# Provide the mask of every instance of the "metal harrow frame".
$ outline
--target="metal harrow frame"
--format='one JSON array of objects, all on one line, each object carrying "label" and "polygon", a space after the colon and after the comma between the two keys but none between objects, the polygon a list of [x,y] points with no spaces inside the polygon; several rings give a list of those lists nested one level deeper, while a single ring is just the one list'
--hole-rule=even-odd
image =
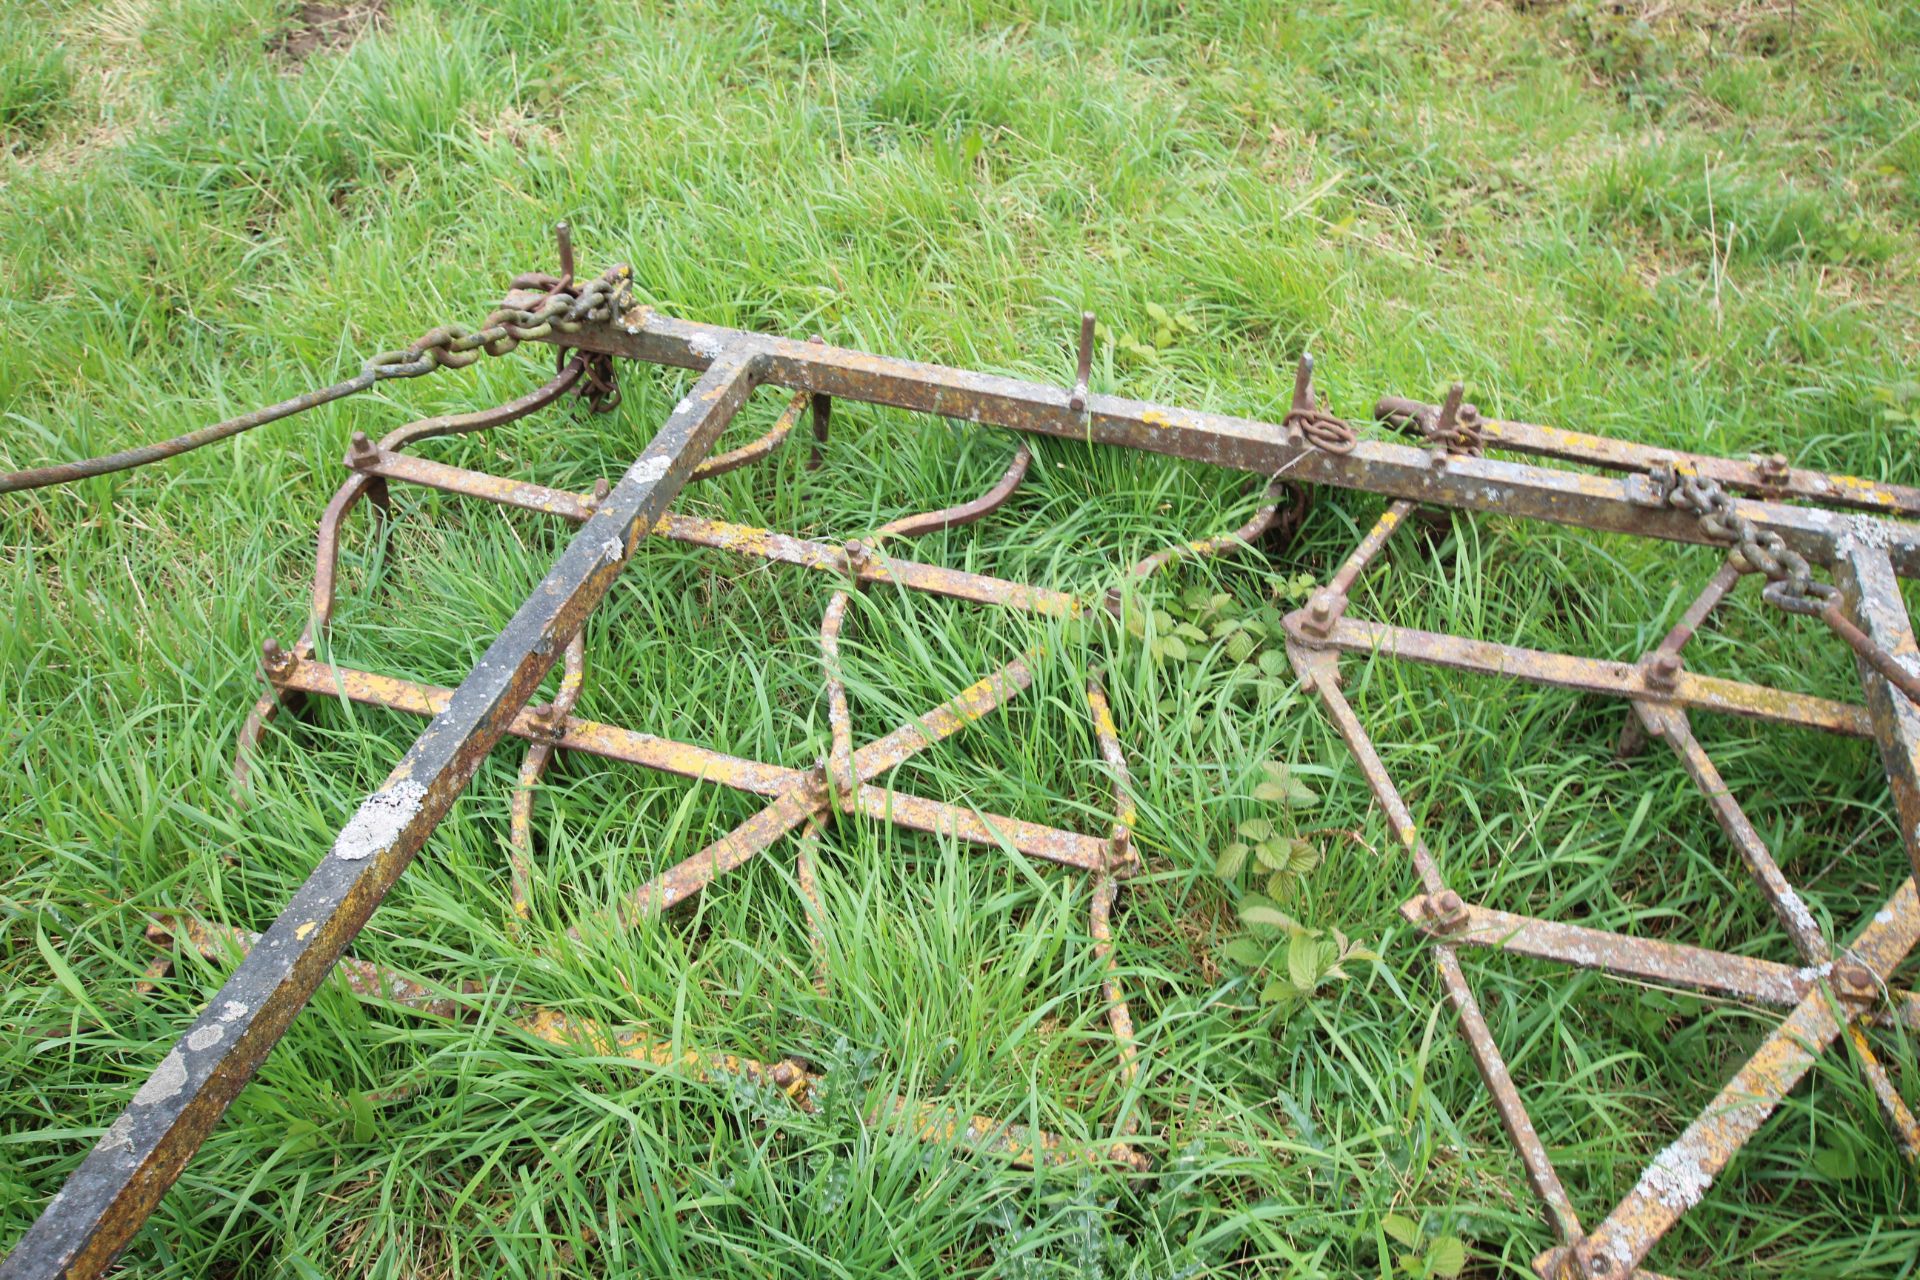
[{"label": "metal harrow frame", "polygon": [[[1376,414],[1423,437],[1418,445],[1363,438],[1319,407],[1303,360],[1290,413],[1278,425],[1090,393],[1091,316],[1083,318],[1077,383],[1068,389],[674,319],[631,304],[624,269],[602,277],[565,326],[535,323],[579,296],[568,262],[565,276],[520,276],[501,311],[512,339],[558,346],[559,373],[539,390],[495,410],[420,421],[375,443],[357,435],[346,460],[351,473],[321,520],[310,625],[291,649],[264,645],[262,671],[270,687],[244,726],[235,772],[242,784],[267,721],[305,696],[339,697],[432,717],[427,729],[354,815],[264,935],[183,918],[155,921],[154,938],[237,961],[230,975],[0,1267],[0,1277],[98,1275],[111,1264],[313,992],[337,965],[356,989],[440,1016],[457,1015],[464,999],[343,954],[488,753],[506,735],[528,740],[510,824],[515,904],[524,907],[530,881],[533,789],[557,749],[587,752],[769,797],[760,813],[630,895],[613,913],[616,928],[681,901],[790,833],[800,833],[795,874],[817,926],[812,845],[822,822],[850,814],[1012,850],[1092,875],[1090,927],[1123,1080],[1142,1070],[1111,947],[1118,884],[1136,867],[1125,757],[1097,679],[1086,698],[1115,794],[1111,829],[1097,837],[979,812],[890,789],[875,779],[997,706],[1031,679],[1018,659],[910,723],[856,749],[838,655],[850,592],[873,582],[1041,614],[1072,615],[1090,606],[1066,593],[894,557],[887,545],[982,517],[1014,491],[1029,458],[1024,445],[998,486],[969,504],[894,521],[867,539],[835,545],[671,512],[685,483],[766,457],[810,408],[818,449],[837,398],[1218,464],[1265,479],[1272,503],[1235,534],[1173,548],[1132,568],[1141,577],[1178,555],[1227,551],[1299,515],[1278,502],[1283,488],[1315,483],[1387,495],[1391,507],[1320,593],[1287,620],[1288,656],[1353,752],[1421,884],[1404,911],[1424,931],[1470,1050],[1560,1243],[1535,1260],[1542,1277],[1627,1277],[1827,1047],[1845,1034],[1901,1142],[1920,1155],[1915,1123],[1861,1031],[1873,1019],[1920,1028],[1920,998],[1887,989],[1886,978],[1920,939],[1920,904],[1910,879],[1844,949],[1829,945],[1689,730],[1689,708],[1871,737],[1880,747],[1909,860],[1920,870],[1920,658],[1897,579],[1920,575],[1920,524],[1920,491],[1791,468],[1777,455],[1740,463],[1482,417],[1454,391],[1442,407],[1383,399]],[[1486,910],[1452,892],[1340,685],[1340,654],[1374,654],[1627,698],[1645,731],[1674,747],[1785,926],[1802,964],[1763,961]],[[1583,1229],[1484,1021],[1456,951],[1481,945],[1788,1009],[1784,1021],[1682,1137],[1655,1158],[1632,1193],[1594,1230]],[[809,771],[771,765],[576,717],[587,617],[650,534],[812,569],[840,578],[819,633],[832,738],[828,759]],[[1366,623],[1345,615],[1352,585],[1419,503],[1735,550],[1670,636],[1636,666]],[[332,620],[341,521],[363,498],[384,515],[395,480],[560,516],[581,529],[459,688],[438,689],[316,661],[314,639]],[[693,387],[619,481],[582,495],[447,466],[407,451],[421,439],[506,423],[579,388],[598,407],[613,403],[618,358],[698,370]],[[1743,571],[1765,572],[1776,604],[1821,617],[1857,654],[1865,703],[1849,704],[1687,672],[1680,651]],[[819,1079],[794,1058],[771,1063],[680,1051],[637,1028],[598,1027],[534,1007],[514,1012],[528,1033],[708,1075],[747,1077],[807,1107]],[[1075,1149],[1060,1139],[896,1097],[874,1116],[933,1138],[964,1138],[1023,1162],[1099,1159],[1145,1169],[1126,1115],[1106,1149]],[[761,384],[795,393],[774,429],[751,445],[709,458],[718,435]],[[1483,454],[1484,447],[1596,467],[1583,472]],[[467,349],[481,340],[439,330],[415,348]],[[564,675],[553,703],[527,705],[556,664]],[[1809,564],[1827,568],[1834,582],[1810,582]]]}]

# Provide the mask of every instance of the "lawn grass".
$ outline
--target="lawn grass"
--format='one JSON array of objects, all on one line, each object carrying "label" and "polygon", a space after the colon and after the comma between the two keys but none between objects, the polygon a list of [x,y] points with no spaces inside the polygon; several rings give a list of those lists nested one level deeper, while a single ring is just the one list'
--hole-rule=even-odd
[{"label": "lawn grass", "polygon": [[[571,219],[586,268],[626,259],[646,300],[686,317],[1055,381],[1069,379],[1078,311],[1151,342],[1150,303],[1198,324],[1149,359],[1103,343],[1095,389],[1276,419],[1305,348],[1336,411],[1359,419],[1380,393],[1434,397],[1456,375],[1488,412],[1733,455],[1779,448],[1798,463],[1919,484],[1920,9],[1910,4],[1089,3],[871,5],[404,0],[305,49],[281,0],[60,0],[0,17],[0,467],[21,467],[163,437],[337,377],[438,322],[480,318],[513,272],[552,266],[551,222]],[[127,1254],[135,1275],[1389,1275],[1389,1213],[1467,1241],[1472,1275],[1518,1275],[1549,1240],[1399,904],[1415,889],[1339,740],[1296,684],[1220,659],[1161,663],[1135,637],[872,590],[855,603],[846,654],[857,737],[872,738],[1039,642],[1034,689],[901,772],[899,785],[1038,821],[1101,831],[1107,786],[1079,696],[1088,669],[1104,667],[1136,779],[1146,873],[1125,892],[1116,930],[1148,1069],[1130,1093],[1113,1072],[1079,877],[862,823],[830,830],[821,857],[831,989],[818,996],[787,844],[662,924],[566,945],[565,928],[752,811],[741,797],[566,756],[536,799],[541,878],[528,928],[510,929],[504,845],[517,747],[488,762],[353,950],[487,995],[455,1026],[325,989],[276,1050]],[[228,766],[262,638],[292,639],[304,618],[314,528],[349,433],[516,396],[546,368],[537,351],[381,391],[148,470],[0,500],[0,1248],[16,1239],[222,975],[194,957],[142,999],[146,914],[176,908],[263,928],[419,722],[331,703],[271,736],[246,806],[228,795]],[[1787,960],[1791,949],[1670,754],[1613,759],[1624,706],[1407,666],[1352,664],[1349,690],[1454,885],[1489,905]],[[831,581],[650,543],[590,626],[584,714],[795,766],[827,743],[815,634]],[[1467,968],[1578,1205],[1596,1221],[1773,1023],[1757,1011],[1479,954]],[[1920,1252],[1920,1187],[1844,1058],[1832,1054],[1650,1261],[1669,1274],[1907,1276]],[[1630,660],[1653,643],[1715,566],[1712,553],[1478,517],[1432,548],[1407,538],[1356,593],[1357,614],[1503,641]],[[555,523],[404,488],[384,545],[354,521],[332,656],[392,674],[455,684],[566,541]],[[1039,440],[1031,479],[1000,514],[921,544],[924,559],[1091,593],[1147,550],[1237,525],[1255,502],[1237,475]],[[1846,937],[1907,872],[1872,747],[1700,717],[1698,731],[1827,929]],[[689,491],[680,508],[836,539],[984,490],[1015,448],[1004,434],[844,404],[820,471],[799,451]],[[1300,829],[1340,829],[1285,906],[1382,954],[1274,1026],[1219,949],[1234,911],[1211,869],[1272,758],[1324,793]],[[683,374],[636,368],[613,416],[560,409],[428,450],[453,462],[579,488],[622,470],[687,385]],[[834,1100],[819,1113],[530,1040],[511,1025],[509,993],[579,1016],[666,1029],[691,1047],[821,1063]],[[1137,1114],[1154,1174],[1027,1173],[864,1125],[867,1089],[910,1091],[1097,1141]],[[1694,668],[1848,697],[1853,677],[1836,644],[1758,606],[1749,586],[1689,651]],[[1326,493],[1285,559],[1185,565],[1154,585],[1167,598],[1197,583],[1257,606],[1290,574],[1327,574],[1382,503]],[[1914,1044],[1885,1040],[1916,1103]],[[772,420],[767,391],[729,442]]]}]

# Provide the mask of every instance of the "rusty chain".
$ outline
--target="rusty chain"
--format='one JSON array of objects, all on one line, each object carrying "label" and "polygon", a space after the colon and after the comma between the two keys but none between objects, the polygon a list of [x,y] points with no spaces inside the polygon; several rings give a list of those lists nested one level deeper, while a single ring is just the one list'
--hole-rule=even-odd
[{"label": "rusty chain", "polygon": [[1320,405],[1313,386],[1314,357],[1303,354],[1296,368],[1294,389],[1290,406],[1282,421],[1283,427],[1289,431],[1298,431],[1309,444],[1323,451],[1336,454],[1347,454],[1353,450],[1358,440],[1357,434],[1350,423],[1332,414]]},{"label": "rusty chain", "polygon": [[1742,573],[1759,572],[1769,580],[1762,597],[1787,613],[1819,618],[1868,664],[1915,705],[1920,707],[1920,675],[1871,637],[1844,612],[1845,595],[1836,585],[1814,579],[1809,561],[1787,545],[1777,531],[1760,529],[1735,510],[1734,500],[1717,480],[1682,471],[1671,460],[1658,464],[1649,475],[1652,490],[1662,503],[1697,515],[1702,531],[1713,541],[1732,545],[1729,562]]},{"label": "rusty chain", "polygon": [[1324,451],[1339,454],[1351,453],[1357,442],[1357,434],[1350,423],[1316,406],[1316,408],[1290,410],[1283,419],[1283,426],[1290,430],[1298,430],[1310,444]]},{"label": "rusty chain", "polygon": [[1701,529],[1714,541],[1732,545],[1731,561],[1743,573],[1757,572],[1769,579],[1763,597],[1786,612],[1809,616],[1819,616],[1840,591],[1832,584],[1814,580],[1810,562],[1787,546],[1778,532],[1760,529],[1736,511],[1734,500],[1716,480],[1680,470],[1670,460],[1657,466],[1650,477],[1654,491],[1665,504],[1697,515]]},{"label": "rusty chain", "polygon": [[482,354],[498,357],[510,353],[522,343],[555,333],[575,333],[586,323],[603,322],[615,315],[631,272],[627,266],[617,266],[574,290],[563,281],[554,285],[534,308],[500,308],[491,314],[482,328],[474,332],[454,323],[433,328],[405,348],[381,353],[366,361],[362,373],[372,373],[377,380],[420,376],[440,368],[464,368],[476,362]]},{"label": "rusty chain", "polygon": [[[451,324],[431,329],[406,347],[377,354],[365,362],[357,376],[167,440],[83,460],[0,474],[0,493],[42,488],[134,468],[167,459],[332,401],[363,392],[384,380],[422,376],[441,368],[465,368],[482,357],[507,355],[522,343],[556,333],[572,333],[587,323],[603,322],[624,308],[631,268],[617,266],[576,288],[569,275],[551,280],[545,296],[532,308],[502,308],[493,312],[478,331]],[[594,412],[604,412],[619,403],[610,356],[590,360],[579,392]]]}]

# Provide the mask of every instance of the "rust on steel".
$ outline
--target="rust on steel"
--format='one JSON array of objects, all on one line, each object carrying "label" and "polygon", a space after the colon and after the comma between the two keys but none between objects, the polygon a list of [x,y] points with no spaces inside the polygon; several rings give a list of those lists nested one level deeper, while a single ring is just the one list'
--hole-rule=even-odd
[{"label": "rust on steel", "polygon": [[[802,1111],[815,1111],[825,1077],[791,1056],[771,1063],[737,1055],[678,1048],[641,1026],[612,1028],[540,1007],[521,1005],[511,1010],[511,1022],[524,1034],[557,1046],[639,1062],[702,1083],[741,1080],[768,1088]],[[966,1147],[1022,1167],[1113,1164],[1141,1172],[1149,1167],[1146,1158],[1124,1144],[1089,1144],[1036,1128],[956,1111],[942,1103],[887,1095],[869,1107],[868,1121],[909,1133],[925,1142]],[[334,972],[355,996],[389,1003],[430,1018],[455,1019],[470,1013],[486,989],[471,980],[449,993],[388,967],[343,954]],[[183,945],[220,964],[245,956],[259,941],[260,934],[189,917],[159,917],[147,930],[148,941],[168,952]]]},{"label": "rust on steel", "polygon": [[[1739,460],[1666,449],[1621,439],[1529,423],[1480,418],[1485,446],[1516,453],[1582,463],[1617,472],[1646,472],[1667,461],[1741,491],[1761,497],[1802,499],[1861,511],[1920,518],[1920,488],[1789,467],[1780,454]],[[1438,412],[1439,406],[1399,397],[1384,397],[1375,405],[1375,416],[1383,423],[1418,434],[1422,420]]]},{"label": "rust on steel", "polygon": [[5,1276],[98,1274],[111,1263],[392,886],[624,567],[628,559],[761,376],[765,361],[751,352],[716,359],[648,445],[381,787],[363,801],[300,890],[145,1082],[0,1268]]},{"label": "rust on steel", "polygon": [[[1843,951],[1831,949],[1690,728],[1689,712],[1716,712],[1876,740],[1910,859],[1920,869],[1920,661],[1897,579],[1920,574],[1920,524],[1920,490],[1794,468],[1777,455],[1736,462],[1482,416],[1456,383],[1440,404],[1385,398],[1376,412],[1419,437],[1412,443],[1365,436],[1321,404],[1305,357],[1281,423],[1103,395],[1091,387],[1092,316],[1084,317],[1072,384],[1049,385],[700,323],[633,306],[624,267],[576,281],[570,236],[560,234],[561,274],[525,273],[477,333],[446,326],[368,363],[360,380],[415,376],[542,341],[558,347],[555,376],[499,408],[422,420],[373,441],[356,434],[344,458],[349,473],[319,523],[310,614],[292,646],[262,645],[265,692],[242,729],[234,773],[244,783],[271,720],[312,697],[338,697],[432,718],[426,731],[348,822],[287,907],[265,932],[156,920],[156,937],[217,952],[236,967],[5,1260],[0,1278],[102,1274],[327,973],[337,966],[361,992],[439,1014],[472,992],[436,990],[342,956],[491,748],[505,735],[527,740],[510,829],[514,913],[527,913],[539,871],[531,797],[555,759],[574,750],[730,787],[765,799],[760,812],[607,908],[604,928],[633,928],[796,832],[795,869],[822,986],[828,939],[816,865],[831,822],[882,821],[1057,864],[1088,875],[1090,941],[1126,1093],[1144,1070],[1112,936],[1119,889],[1136,867],[1133,802],[1112,711],[1096,681],[1086,694],[1113,791],[1113,821],[1099,837],[915,796],[884,777],[1029,684],[1038,654],[1025,655],[916,719],[856,747],[841,642],[857,592],[874,584],[1059,618],[1112,602],[894,556],[898,541],[982,519],[1015,497],[1034,455],[1023,442],[998,482],[970,502],[895,519],[837,544],[671,510],[682,485],[770,458],[808,413],[818,465],[835,398],[1236,468],[1267,486],[1267,504],[1233,533],[1177,544],[1130,567],[1137,579],[1182,556],[1222,554],[1287,532],[1300,520],[1311,484],[1378,494],[1390,505],[1326,585],[1287,620],[1287,656],[1353,753],[1418,883],[1408,914],[1424,935],[1472,1058],[1560,1244],[1535,1261],[1542,1276],[1619,1279],[1635,1271],[1825,1048],[1845,1037],[1900,1140],[1920,1149],[1913,1119],[1863,1037],[1867,1024],[1916,1021],[1914,994],[1886,990],[1886,978],[1920,935],[1911,881]],[[1633,715],[1622,749],[1661,737],[1675,750],[1799,952],[1794,966],[1469,906],[1450,885],[1341,684],[1341,655],[1427,664],[1627,700]],[[1590,1233],[1582,1226],[1475,998],[1461,952],[1487,947],[1787,1009],[1785,1019],[1707,1111]],[[809,768],[761,762],[582,718],[586,619],[647,536],[805,568],[837,583],[820,630],[831,749]],[[1350,618],[1350,597],[1365,570],[1423,505],[1722,548],[1728,559],[1659,645],[1633,662],[1557,654]],[[316,644],[334,623],[341,527],[363,499],[384,519],[397,481],[560,517],[581,526],[551,570],[458,688],[443,689],[316,661]],[[497,426],[573,392],[601,411],[618,403],[617,358],[695,370],[693,385],[626,473],[580,494],[451,466],[411,451],[429,438]],[[1681,652],[1744,573],[1761,573],[1769,603],[1818,618],[1855,653],[1865,700],[1859,705],[1689,672]],[[526,1032],[699,1073],[723,1070],[802,1099],[814,1082],[804,1063],[684,1054],[637,1029],[600,1028],[530,1012]],[[907,1128],[1038,1162],[1061,1152],[1048,1135],[1007,1128],[932,1101],[899,1098],[882,1107]],[[127,466],[365,388],[350,382],[128,456],[72,465],[53,479],[8,476],[0,490]],[[786,390],[785,410],[759,439],[715,456],[713,445],[758,385]],[[1106,1157],[1142,1169],[1137,1115],[1122,1114]],[[566,663],[555,701],[526,706],[549,671]]]},{"label": "rust on steel", "polygon": [[[1897,1141],[1920,1159],[1920,1128],[1864,1033],[1869,1022],[1910,1024],[1920,1009],[1914,993],[1888,990],[1887,977],[1920,939],[1920,908],[1910,879],[1849,946],[1836,954],[1691,729],[1688,710],[1712,711],[1873,738],[1880,745],[1910,859],[1920,868],[1920,712],[1908,694],[1909,664],[1919,653],[1901,600],[1894,564],[1877,537],[1840,539],[1832,565],[1837,585],[1789,612],[1819,612],[1856,653],[1866,701],[1858,706],[1687,673],[1680,653],[1745,572],[1762,568],[1737,551],[1694,599],[1660,643],[1637,663],[1609,662],[1373,623],[1347,616],[1351,589],[1412,509],[1396,500],[1324,589],[1286,619],[1289,658],[1348,746],[1423,888],[1401,911],[1430,941],[1439,975],[1475,1064],[1560,1243],[1534,1260],[1545,1280],[1615,1280],[1650,1273],[1641,1264],[1674,1222],[1704,1197],[1721,1171],[1829,1046],[1844,1036]],[[1668,741],[1772,908],[1803,963],[1793,965],[1469,905],[1450,887],[1354,708],[1341,690],[1340,655],[1361,654],[1626,698],[1645,736]],[[1485,948],[1787,1010],[1784,1019],[1695,1121],[1652,1161],[1634,1190],[1591,1231],[1582,1226],[1482,1015],[1456,950],[1463,946]],[[1431,407],[1422,407],[1421,430],[1434,435]],[[1457,391],[1439,415],[1459,412]]]},{"label": "rust on steel", "polygon": [[[1346,453],[1319,448],[1299,429],[1234,416],[1092,393],[1083,411],[1074,411],[1060,387],[703,324],[637,306],[612,322],[542,339],[600,354],[695,369],[706,368],[712,352],[752,348],[766,356],[768,382],[822,394],[1024,431],[1193,459],[1249,472],[1438,505],[1694,544],[1716,542],[1688,513],[1671,508],[1644,474],[1598,475],[1452,452],[1439,459],[1427,448],[1363,438]],[[1759,529],[1778,534],[1789,547],[1823,564],[1832,561],[1835,548],[1871,520],[1871,539],[1886,550],[1901,576],[1920,575],[1920,527],[1905,521],[1743,498],[1732,509]],[[526,292],[509,295],[508,304],[535,299]]]}]

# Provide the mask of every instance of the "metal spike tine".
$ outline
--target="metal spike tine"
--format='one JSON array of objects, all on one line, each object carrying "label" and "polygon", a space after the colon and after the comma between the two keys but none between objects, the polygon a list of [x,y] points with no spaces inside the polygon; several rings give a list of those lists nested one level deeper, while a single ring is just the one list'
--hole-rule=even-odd
[{"label": "metal spike tine", "polygon": [[1464,385],[1456,380],[1450,386],[1440,412],[1436,433],[1444,438],[1451,432],[1456,423],[1464,396]]},{"label": "metal spike tine", "polygon": [[1096,318],[1095,313],[1089,310],[1082,313],[1076,368],[1076,380],[1069,399],[1070,407],[1076,412],[1085,411],[1088,398]]},{"label": "metal spike tine", "polygon": [[1297,364],[1291,407],[1291,412],[1302,413],[1312,413],[1316,407],[1316,398],[1312,382],[1314,359],[1310,354],[1303,353]]}]

